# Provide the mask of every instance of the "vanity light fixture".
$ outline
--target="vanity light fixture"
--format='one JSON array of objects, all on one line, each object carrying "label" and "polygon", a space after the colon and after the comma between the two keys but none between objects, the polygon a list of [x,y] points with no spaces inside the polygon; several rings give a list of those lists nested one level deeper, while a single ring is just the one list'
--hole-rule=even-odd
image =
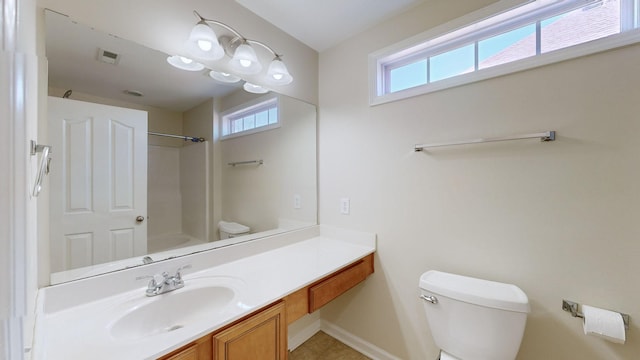
[{"label": "vanity light fixture", "polygon": [[209,71],[209,76],[214,79],[221,82],[226,83],[235,83],[241,80],[241,78],[235,75],[228,73],[224,72],[220,72],[213,70]]},{"label": "vanity light fixture", "polygon": [[230,62],[231,68],[237,72],[243,74],[255,74],[259,73],[262,69],[262,64],[259,62],[255,51],[247,41],[243,39],[241,44],[235,49],[233,57]]},{"label": "vanity light fixture", "polygon": [[[282,55],[277,53],[269,46],[259,41],[246,38],[230,26],[218,21],[202,17],[195,9],[194,14],[199,20],[192,30],[186,44],[186,50],[194,59],[206,62],[220,60],[226,53],[230,58],[229,67],[236,75],[255,75],[261,73],[265,67],[260,61],[256,53],[255,45],[264,48],[273,59],[268,66],[264,83],[268,85],[286,85],[292,82],[293,78],[282,61]],[[232,36],[218,36],[210,25],[215,25],[224,29],[232,34]],[[223,74],[223,72],[214,70],[209,74],[213,78],[222,82],[213,73]]]},{"label": "vanity light fixture", "polygon": [[244,90],[251,93],[259,94],[263,94],[268,92],[269,90],[261,86],[247,82],[243,85]]},{"label": "vanity light fixture", "polygon": [[276,56],[269,66],[267,73],[270,82],[277,85],[286,85],[292,82],[292,77],[288,71],[283,61],[281,60],[280,56]]},{"label": "vanity light fixture", "polygon": [[189,58],[177,55],[167,57],[167,62],[173,66],[180,69],[190,71],[200,71],[204,69],[204,65],[200,63],[196,62]]}]

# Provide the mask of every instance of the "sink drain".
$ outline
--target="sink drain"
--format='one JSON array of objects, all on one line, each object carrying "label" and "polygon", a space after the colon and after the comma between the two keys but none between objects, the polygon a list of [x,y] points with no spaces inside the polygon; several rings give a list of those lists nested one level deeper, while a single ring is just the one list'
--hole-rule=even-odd
[{"label": "sink drain", "polygon": [[165,330],[168,332],[174,331],[180,329],[184,327],[183,325],[176,325],[169,327]]}]

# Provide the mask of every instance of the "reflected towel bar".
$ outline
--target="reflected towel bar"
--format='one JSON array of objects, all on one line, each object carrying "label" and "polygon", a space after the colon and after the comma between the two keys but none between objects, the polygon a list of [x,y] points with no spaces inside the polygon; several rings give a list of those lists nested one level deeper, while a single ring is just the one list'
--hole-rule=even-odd
[{"label": "reflected towel bar", "polygon": [[185,141],[200,142],[204,142],[205,140],[204,138],[200,137],[195,137],[179,135],[167,134],[152,132],[148,132],[149,135],[159,136],[166,137],[183,139]]},{"label": "reflected towel bar", "polygon": [[254,164],[261,165],[263,164],[263,160],[261,159],[259,160],[240,161],[238,162],[229,162],[228,165],[231,166],[235,167],[237,165],[245,165]]},{"label": "reflected towel bar", "polygon": [[414,151],[418,152],[422,151],[427,148],[450,146],[458,145],[475,144],[490,142],[506,141],[515,140],[538,138],[543,142],[555,141],[555,131],[546,131],[548,132],[519,135],[477,139],[461,141],[452,142],[436,143],[415,145]]}]

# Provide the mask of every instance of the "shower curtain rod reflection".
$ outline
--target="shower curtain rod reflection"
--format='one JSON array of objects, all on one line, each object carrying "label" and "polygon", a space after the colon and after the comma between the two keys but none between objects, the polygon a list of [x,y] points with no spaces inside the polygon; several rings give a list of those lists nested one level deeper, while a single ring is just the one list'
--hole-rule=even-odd
[{"label": "shower curtain rod reflection", "polygon": [[204,138],[200,137],[194,137],[179,135],[168,134],[152,132],[148,132],[149,136],[150,135],[175,138],[183,139],[185,141],[191,141],[196,143],[199,142],[204,142],[205,140]]}]

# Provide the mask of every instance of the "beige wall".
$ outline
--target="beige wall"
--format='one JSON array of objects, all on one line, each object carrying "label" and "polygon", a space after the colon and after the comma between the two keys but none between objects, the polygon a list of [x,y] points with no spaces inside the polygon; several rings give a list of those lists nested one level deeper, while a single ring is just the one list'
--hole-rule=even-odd
[{"label": "beige wall", "polygon": [[181,148],[165,146],[149,145],[148,150],[148,163],[147,210],[148,220],[147,224],[148,228],[148,247],[152,253],[155,248],[153,245],[156,237],[161,235],[182,233],[182,196],[180,186],[181,182],[180,163],[180,156]]},{"label": "beige wall", "polygon": [[[221,219],[238,222],[251,227],[253,233],[277,228],[279,219],[284,219],[315,224],[317,204],[316,191],[316,115],[315,106],[286,96],[279,96],[279,107],[281,127],[261,132],[220,141],[222,190]],[[224,99],[223,110],[242,104],[238,99],[250,100],[243,96],[234,95]],[[249,160],[264,160],[264,165],[244,165],[232,167],[227,163]],[[294,197],[297,193],[301,199],[301,209],[294,209]]]},{"label": "beige wall", "polygon": [[212,208],[214,192],[212,186],[213,170],[212,161],[213,157],[214,121],[214,99],[210,99],[184,113],[184,132],[205,138],[206,143],[188,143],[182,150],[181,164],[183,204],[183,230],[194,237],[208,241],[211,240],[211,229],[213,229]]},{"label": "beige wall", "polygon": [[[418,291],[418,278],[424,271],[435,269],[517,284],[528,294],[532,308],[518,360],[582,359],[636,359],[640,353],[639,327],[640,297],[636,276],[640,271],[640,167],[637,160],[640,153],[639,87],[640,44],[379,106],[368,106],[367,57],[370,53],[486,5],[492,1],[458,1],[434,0],[372,29],[320,55],[319,162],[320,222],[378,233],[376,273],[364,283],[323,309],[321,317],[403,359],[435,359],[438,351],[431,339]],[[561,310],[562,298],[629,313],[632,318],[626,346],[583,335],[581,322]],[[413,153],[413,144],[534,132],[556,130],[559,136],[555,142],[522,141],[444,148],[425,153]],[[351,215],[339,215],[339,198],[351,197]]]},{"label": "beige wall", "polygon": [[[95,96],[90,94],[74,91],[70,97],[71,99],[75,100],[127,108],[147,111],[148,115],[148,131],[169,134],[182,134],[183,130],[183,113],[176,111],[150,106],[141,105],[103,97]],[[149,136],[148,143],[150,145],[177,147],[181,147],[185,141],[179,139],[154,136]],[[62,97],[66,90],[64,89],[49,87],[49,96]]]}]

